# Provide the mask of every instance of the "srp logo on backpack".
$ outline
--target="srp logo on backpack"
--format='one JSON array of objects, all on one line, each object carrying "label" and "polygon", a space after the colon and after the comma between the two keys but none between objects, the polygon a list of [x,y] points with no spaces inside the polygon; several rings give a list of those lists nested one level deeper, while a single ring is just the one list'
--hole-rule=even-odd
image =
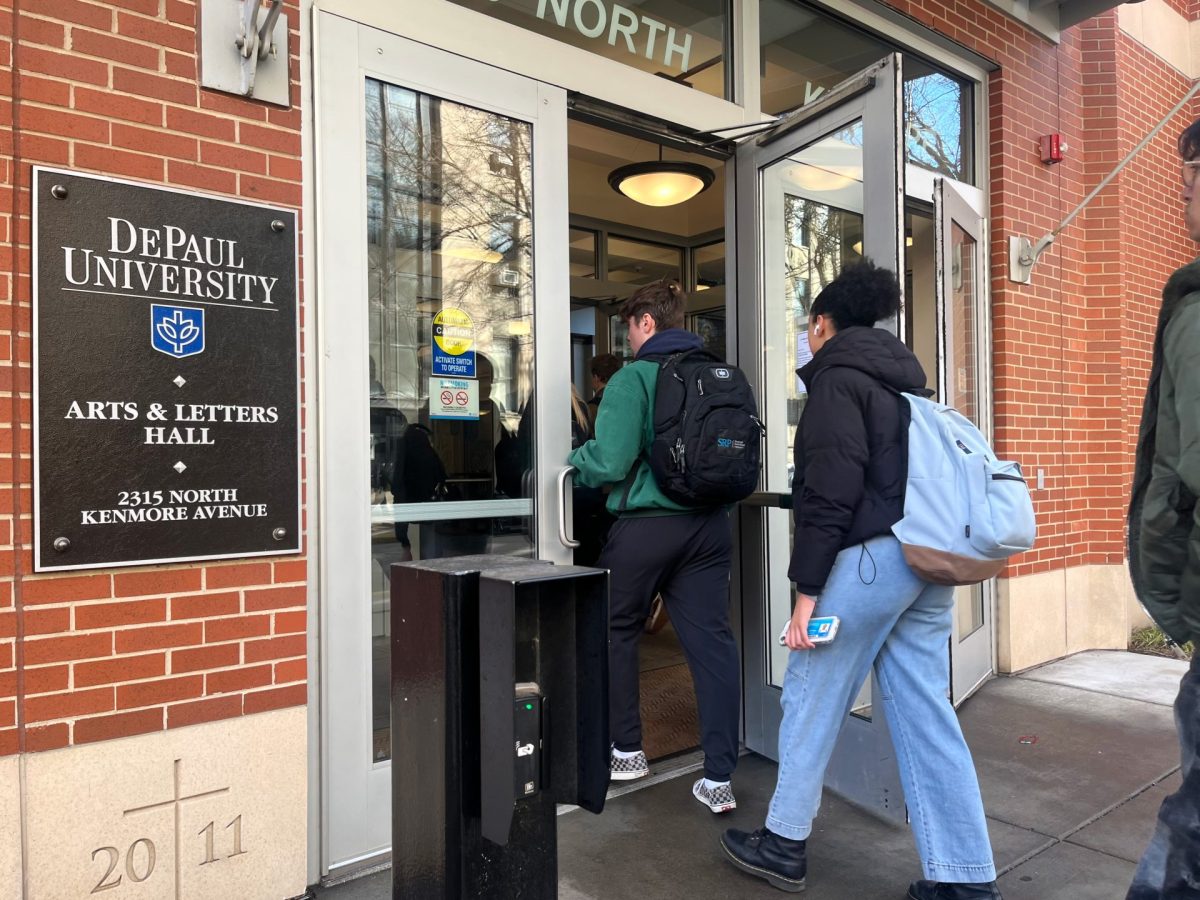
[{"label": "srp logo on backpack", "polygon": [[744,454],[746,447],[746,442],[738,439],[723,436],[717,438],[716,442],[718,450],[722,452],[722,455],[739,457]]}]

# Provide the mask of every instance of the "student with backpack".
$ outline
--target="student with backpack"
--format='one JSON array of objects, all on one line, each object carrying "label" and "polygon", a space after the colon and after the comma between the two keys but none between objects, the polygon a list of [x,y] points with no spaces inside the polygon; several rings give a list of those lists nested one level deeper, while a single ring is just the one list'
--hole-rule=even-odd
[{"label": "student with backpack", "polygon": [[635,360],[612,375],[599,409],[593,438],[569,455],[579,484],[596,488],[609,486],[608,509],[617,517],[597,565],[610,570],[610,680],[611,778],[627,781],[649,775],[639,715],[639,640],[655,593],[662,594],[692,673],[699,714],[705,776],[694,783],[693,796],[716,814],[736,808],[730,780],[737,762],[740,713],[740,662],[729,618],[729,591],[732,539],[729,503],[752,492],[758,478],[760,424],[743,374],[705,353],[700,338],[683,329],[686,295],[676,281],[660,281],[641,287],[622,304],[619,314],[626,323]]},{"label": "student with backpack", "polygon": [[[807,868],[806,846],[820,802],[825,769],[856,693],[874,666],[887,716],[925,879],[910,885],[908,900],[999,900],[995,870],[975,768],[948,696],[948,644],[952,628],[954,588],[921,578],[906,561],[905,550],[891,529],[905,517],[910,407],[902,392],[927,394],[925,373],[913,353],[894,335],[874,325],[900,312],[900,290],[895,275],[866,261],[848,266],[817,296],[810,311],[808,334],[814,357],[797,373],[810,392],[795,436],[793,497],[795,529],[789,576],[795,585],[796,602],[785,640],[791,651],[783,687],[778,779],[764,827],[751,833],[729,829],[720,841],[733,864],[787,892],[804,891]],[[807,633],[813,615],[839,617],[840,627],[831,643],[814,645]]]}]

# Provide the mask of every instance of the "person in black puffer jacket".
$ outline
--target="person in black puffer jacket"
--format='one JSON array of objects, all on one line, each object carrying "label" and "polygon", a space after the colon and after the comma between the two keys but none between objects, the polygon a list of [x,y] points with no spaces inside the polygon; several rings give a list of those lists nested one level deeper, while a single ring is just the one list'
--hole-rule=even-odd
[{"label": "person in black puffer jacket", "polygon": [[[815,356],[797,373],[810,392],[795,438],[793,498],[795,533],[789,575],[796,588],[795,610],[783,637],[791,652],[783,687],[779,777],[764,828],[749,833],[731,829],[721,839],[728,858],[741,869],[789,892],[805,889],[807,843],[819,805],[825,771],[847,712],[873,665],[886,711],[925,878],[909,885],[908,900],[999,900],[994,863],[975,769],[949,699],[948,649],[953,617],[954,587],[924,583],[908,566],[891,527],[902,518],[907,475],[908,404],[900,392],[927,394],[923,368],[909,349],[891,333],[873,326],[899,314],[901,290],[894,274],[865,261],[848,267],[816,297],[811,309],[807,335]],[[841,626],[831,644],[816,646],[806,632],[813,614],[838,617]]]}]

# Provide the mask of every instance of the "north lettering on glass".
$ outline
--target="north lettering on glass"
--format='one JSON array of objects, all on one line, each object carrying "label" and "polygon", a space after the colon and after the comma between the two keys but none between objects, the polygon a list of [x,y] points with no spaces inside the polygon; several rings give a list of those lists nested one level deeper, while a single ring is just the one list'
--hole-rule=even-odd
[{"label": "north lettering on glass", "polygon": [[538,19],[552,22],[559,27],[575,31],[589,39],[602,40],[614,47],[623,46],[630,54],[644,56],[647,60],[659,60],[665,68],[685,72],[689,70],[694,35],[618,3],[606,3],[601,0],[537,0],[536,15]]}]

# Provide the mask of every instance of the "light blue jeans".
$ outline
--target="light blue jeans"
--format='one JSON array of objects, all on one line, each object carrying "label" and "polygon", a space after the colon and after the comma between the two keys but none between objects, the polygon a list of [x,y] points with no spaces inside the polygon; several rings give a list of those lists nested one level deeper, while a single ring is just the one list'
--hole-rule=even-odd
[{"label": "light blue jeans", "polygon": [[974,764],[949,698],[949,641],[952,626],[953,588],[925,583],[906,564],[898,540],[886,535],[840,552],[813,616],[839,616],[838,634],[831,644],[790,654],[782,695],[783,717],[779,735],[780,773],[765,825],[773,832],[791,839],[807,839],[820,804],[823,778],[839,733],[859,689],[873,666],[883,695],[874,699],[885,708],[916,844],[927,880],[978,884],[997,878]]}]

